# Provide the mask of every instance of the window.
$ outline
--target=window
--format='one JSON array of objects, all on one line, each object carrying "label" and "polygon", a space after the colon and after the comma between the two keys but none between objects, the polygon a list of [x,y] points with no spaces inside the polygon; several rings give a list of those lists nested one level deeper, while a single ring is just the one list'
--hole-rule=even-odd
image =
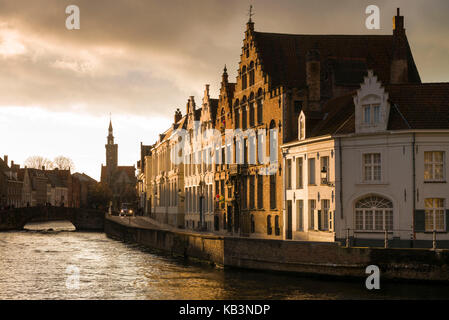
[{"label": "window", "polygon": [[255,219],[253,213],[251,216],[251,233],[255,233]]},{"label": "window", "polygon": [[364,105],[363,108],[363,123],[368,125],[369,124],[378,124],[380,121],[380,105],[376,104],[377,105]]},{"label": "window", "polygon": [[277,214],[275,217],[275,235],[278,236],[280,235],[280,228],[279,221],[279,217]]},{"label": "window", "polygon": [[257,206],[259,209],[263,209],[263,175],[258,175],[257,180]]},{"label": "window", "polygon": [[235,128],[239,128],[240,126],[240,114],[239,109],[236,109],[235,112]]},{"label": "window", "polygon": [[241,108],[242,114],[242,129],[245,130],[247,129],[247,112],[246,97],[244,97],[242,101],[242,103],[244,103]]},{"label": "window", "polygon": [[369,154],[364,154],[363,157],[363,171],[364,181],[368,182],[373,181],[380,181],[381,179],[381,154],[379,153],[371,153]]},{"label": "window", "polygon": [[254,63],[252,60],[250,64],[248,71],[249,69],[249,86],[255,85],[254,84],[255,80]]},{"label": "window", "polygon": [[315,227],[315,215],[316,201],[314,200],[309,200],[309,230],[313,230]]},{"label": "window", "polygon": [[250,187],[249,191],[250,191],[249,199],[250,205],[249,204],[250,209],[255,209],[255,177],[256,176],[252,175],[249,177],[250,181]]},{"label": "window", "polygon": [[296,200],[296,205],[297,223],[297,230],[299,231],[303,231],[304,226],[303,211],[303,200]]},{"label": "window", "polygon": [[375,105],[373,108],[373,119],[375,124],[379,123],[380,121],[380,107],[379,105]]},{"label": "window", "polygon": [[292,161],[291,159],[287,159],[286,172],[286,187],[289,191],[292,187]]},{"label": "window", "polygon": [[315,177],[315,158],[311,158],[308,160],[309,174],[309,185],[315,185],[316,182]]},{"label": "window", "polygon": [[444,199],[436,198],[429,198],[425,200],[425,231],[445,231],[445,210]]},{"label": "window", "polygon": [[257,93],[257,102],[256,100],[257,106],[257,120],[258,124],[262,124],[263,120],[263,103],[262,90],[260,87]]},{"label": "window", "polygon": [[296,189],[302,189],[303,187],[303,159],[302,157],[298,157],[297,159],[296,157]]},{"label": "window", "polygon": [[270,235],[272,234],[272,226],[271,215],[268,215],[267,218],[267,234]]},{"label": "window", "polygon": [[432,151],[428,152],[424,152],[424,181],[444,181],[444,163],[445,153],[442,151]]},{"label": "window", "polygon": [[247,177],[243,177],[242,179],[241,192],[241,198],[242,208],[245,209],[247,208],[247,190],[248,192],[247,186],[248,182]]},{"label": "window", "polygon": [[275,209],[276,207],[276,174],[272,174],[271,176],[270,174],[270,209]]},{"label": "window", "polygon": [[324,185],[328,184],[329,180],[329,157],[327,156],[320,158],[321,166],[320,164],[321,169],[320,176],[321,180],[321,184],[325,184]]},{"label": "window", "polygon": [[368,105],[366,106],[364,106],[364,123],[366,124],[370,124],[371,120],[370,119],[370,106]]},{"label": "window", "polygon": [[321,223],[320,230],[326,231],[329,230],[329,216],[330,200],[323,200],[325,199],[321,200]]},{"label": "window", "polygon": [[247,78],[246,67],[245,65],[242,69],[242,90],[245,90],[247,87]]},{"label": "window", "polygon": [[357,230],[378,231],[389,230],[393,230],[393,205],[391,201],[382,197],[376,196],[369,196],[357,201],[355,208],[355,226]]}]

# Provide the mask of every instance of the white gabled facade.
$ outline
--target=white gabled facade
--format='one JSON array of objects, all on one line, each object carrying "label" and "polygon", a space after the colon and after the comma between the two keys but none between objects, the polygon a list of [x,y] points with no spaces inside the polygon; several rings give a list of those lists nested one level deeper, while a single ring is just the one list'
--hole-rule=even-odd
[{"label": "white gabled facade", "polygon": [[[334,134],[315,137],[306,137],[306,115],[302,112],[298,120],[298,141],[282,145],[285,165],[284,178],[285,196],[284,208],[285,212],[284,237],[289,239],[289,229],[292,229],[292,239],[314,241],[345,241],[348,235],[353,245],[368,245],[383,246],[386,233],[390,245],[404,247],[431,247],[435,229],[438,247],[449,247],[449,186],[448,182],[449,144],[449,129],[414,129],[388,130],[390,114],[393,107],[406,124],[407,120],[395,104],[390,103],[389,94],[371,70],[354,97],[354,133]],[[325,156],[328,160],[327,168],[322,168],[326,162]],[[302,166],[302,185],[299,171]],[[322,177],[328,181],[320,181]]]}]

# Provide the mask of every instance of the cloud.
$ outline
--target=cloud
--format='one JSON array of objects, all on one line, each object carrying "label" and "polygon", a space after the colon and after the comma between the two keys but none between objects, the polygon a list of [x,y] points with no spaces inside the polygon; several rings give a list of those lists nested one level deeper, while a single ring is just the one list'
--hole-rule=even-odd
[{"label": "cloud", "polygon": [[[0,86],[0,105],[38,106],[54,111],[70,110],[98,115],[112,113],[171,117],[176,107],[183,109],[188,96],[195,95],[200,102],[205,83],[211,84],[212,95],[217,96],[222,67],[227,63],[231,81],[235,76],[250,2],[234,0],[180,1],[119,0],[115,1],[97,0],[52,0],[40,1],[16,1],[0,0]],[[446,40],[449,24],[445,16],[449,5],[445,0],[434,0],[431,7],[418,1],[377,1],[381,11],[381,31],[369,31],[364,28],[365,11],[368,1],[307,1],[285,0],[280,1],[256,0],[251,2],[254,6],[256,30],[274,32],[297,33],[372,33],[385,34],[391,33],[391,18],[395,13],[396,6],[400,6],[406,17],[407,32],[422,79],[426,81],[443,81],[449,73],[449,65],[446,61],[449,48]],[[68,31],[65,27],[65,7],[72,4],[80,7],[81,29]]]}]

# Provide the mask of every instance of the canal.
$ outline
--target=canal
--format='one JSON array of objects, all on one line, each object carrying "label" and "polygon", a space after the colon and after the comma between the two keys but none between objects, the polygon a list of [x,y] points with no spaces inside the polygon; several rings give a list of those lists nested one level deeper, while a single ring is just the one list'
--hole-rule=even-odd
[{"label": "canal", "polygon": [[238,270],[219,269],[206,265],[162,255],[140,246],[124,243],[107,238],[104,233],[75,232],[73,226],[68,222],[53,222],[27,225],[25,231],[0,233],[0,299],[205,299],[449,299],[449,286],[444,285],[381,283],[381,290],[370,291],[365,288],[364,281],[339,281],[298,276]]}]

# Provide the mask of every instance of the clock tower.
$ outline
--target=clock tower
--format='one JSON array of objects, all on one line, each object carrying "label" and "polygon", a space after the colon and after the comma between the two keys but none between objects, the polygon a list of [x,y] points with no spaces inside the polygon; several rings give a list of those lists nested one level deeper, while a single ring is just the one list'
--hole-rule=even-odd
[{"label": "clock tower", "polygon": [[105,145],[106,151],[106,166],[109,173],[110,173],[114,172],[117,168],[118,162],[118,145],[114,143],[114,139],[113,132],[112,123],[110,120],[109,129],[109,133],[107,137],[107,144]]}]

